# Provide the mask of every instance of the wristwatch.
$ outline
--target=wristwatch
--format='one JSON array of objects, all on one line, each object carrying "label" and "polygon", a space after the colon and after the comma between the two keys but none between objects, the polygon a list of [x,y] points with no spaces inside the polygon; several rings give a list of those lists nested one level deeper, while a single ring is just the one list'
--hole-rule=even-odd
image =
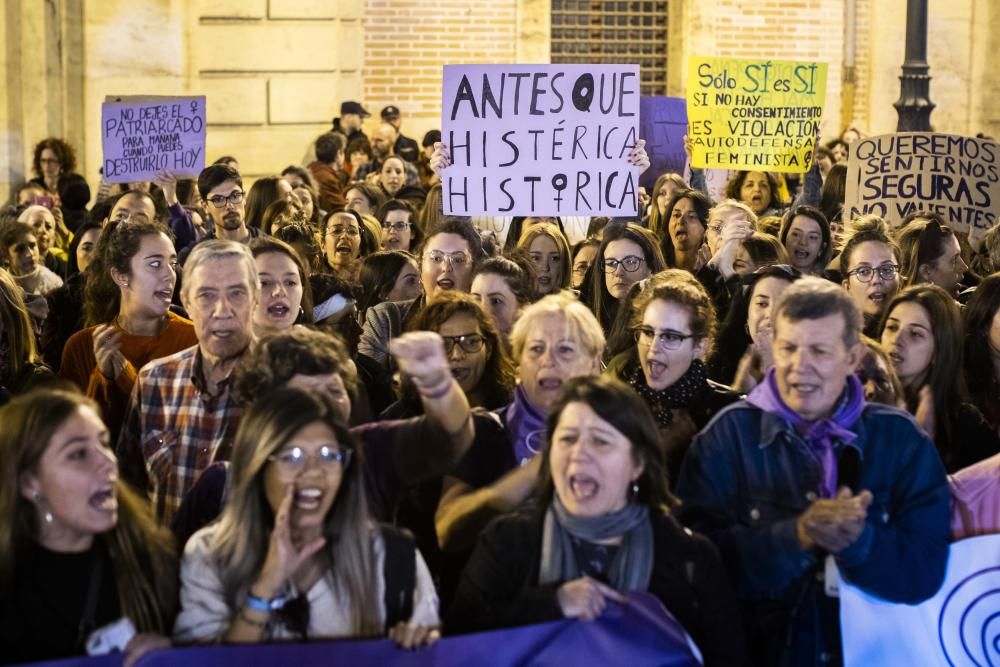
[{"label": "wristwatch", "polygon": [[278,596],[270,599],[266,599],[254,596],[252,593],[249,593],[245,605],[253,610],[267,613],[278,610],[284,607],[288,600],[288,596]]}]

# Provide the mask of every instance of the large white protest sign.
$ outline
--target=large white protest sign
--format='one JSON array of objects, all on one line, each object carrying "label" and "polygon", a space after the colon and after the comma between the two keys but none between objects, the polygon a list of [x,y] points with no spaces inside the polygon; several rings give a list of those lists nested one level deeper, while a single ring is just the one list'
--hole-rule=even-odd
[{"label": "large white protest sign", "polygon": [[895,223],[913,211],[931,211],[939,213],[953,230],[969,233],[972,238],[977,238],[996,223],[1000,208],[1000,146],[992,140],[933,133],[898,133],[859,139],[850,146],[845,203],[845,219],[867,214],[874,214]]},{"label": "large white protest sign", "polygon": [[964,539],[952,544],[946,578],[937,594],[923,603],[913,606],[889,603],[870,596],[845,582],[840,587],[841,617],[845,667],[911,667],[919,665],[949,665],[953,667],[1000,667],[1000,535],[988,535]]},{"label": "large white protest sign", "polygon": [[442,176],[444,211],[452,215],[631,216],[637,215],[638,168],[628,164],[628,156],[638,137],[639,111],[639,78],[637,65],[458,65],[443,67],[442,141],[448,146],[453,164]]},{"label": "large white protest sign", "polygon": [[107,98],[102,106],[103,177],[107,182],[114,183],[152,180],[158,171],[167,170],[179,176],[197,176],[204,167],[206,124],[205,97],[128,96]]}]

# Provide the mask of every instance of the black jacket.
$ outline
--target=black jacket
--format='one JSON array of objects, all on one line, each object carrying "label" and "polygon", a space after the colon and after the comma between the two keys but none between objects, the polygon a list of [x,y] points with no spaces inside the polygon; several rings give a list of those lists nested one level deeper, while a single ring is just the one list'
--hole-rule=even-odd
[{"label": "black jacket", "polygon": [[[449,614],[445,618],[447,632],[470,632],[550,621],[563,617],[556,597],[559,584],[538,584],[544,514],[536,509],[496,519],[484,532],[465,570]],[[740,617],[735,597],[717,550],[706,538],[685,529],[672,517],[651,511],[654,539],[655,558],[649,592],[659,598],[690,635],[703,653],[706,667],[717,665],[741,665],[745,659]]]}]

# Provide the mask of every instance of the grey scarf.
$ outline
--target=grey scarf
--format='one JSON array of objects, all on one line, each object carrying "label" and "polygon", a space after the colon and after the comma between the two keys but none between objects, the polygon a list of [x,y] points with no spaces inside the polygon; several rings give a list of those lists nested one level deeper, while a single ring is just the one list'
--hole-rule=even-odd
[{"label": "grey scarf", "polygon": [[618,591],[647,590],[651,579],[654,555],[653,534],[648,507],[635,503],[630,503],[620,511],[596,517],[578,517],[568,512],[555,494],[545,516],[539,579],[541,584],[568,581],[581,577],[574,553],[571,535],[586,541],[595,542],[621,536],[622,542],[611,564],[609,572],[609,583]]}]

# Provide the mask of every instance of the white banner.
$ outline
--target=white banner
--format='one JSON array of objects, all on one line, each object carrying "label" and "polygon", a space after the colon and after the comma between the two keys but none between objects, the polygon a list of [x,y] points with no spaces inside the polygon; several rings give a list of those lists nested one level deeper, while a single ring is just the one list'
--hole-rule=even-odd
[{"label": "white banner", "polygon": [[873,597],[842,581],[840,589],[844,661],[846,667],[937,665],[949,665],[953,667],[1000,667],[1000,535],[988,535],[963,539],[951,545],[948,569],[944,583],[934,597],[916,606],[889,603]]}]

